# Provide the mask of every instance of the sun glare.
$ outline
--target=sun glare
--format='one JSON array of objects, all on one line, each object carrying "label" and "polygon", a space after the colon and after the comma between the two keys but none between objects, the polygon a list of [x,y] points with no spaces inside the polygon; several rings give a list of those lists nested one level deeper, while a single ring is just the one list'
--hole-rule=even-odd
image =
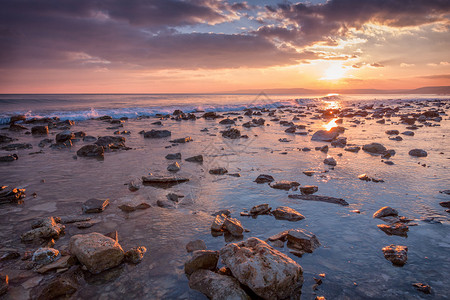
[{"label": "sun glare", "polygon": [[345,74],[347,70],[340,64],[331,65],[331,66],[325,70],[322,78],[319,79],[321,80],[337,80],[342,78]]},{"label": "sun glare", "polygon": [[328,123],[323,125],[324,128],[328,131],[329,131],[333,128],[339,126],[336,123],[336,121],[339,119],[335,118],[333,119],[329,122]]}]

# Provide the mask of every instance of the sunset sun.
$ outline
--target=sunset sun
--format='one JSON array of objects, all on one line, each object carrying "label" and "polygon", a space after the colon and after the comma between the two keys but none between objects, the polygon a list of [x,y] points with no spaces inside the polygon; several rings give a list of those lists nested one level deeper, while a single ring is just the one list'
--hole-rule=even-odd
[{"label": "sunset sun", "polygon": [[347,72],[347,70],[340,64],[333,64],[324,71],[323,76],[319,79],[322,80],[338,80],[344,77],[344,76]]}]

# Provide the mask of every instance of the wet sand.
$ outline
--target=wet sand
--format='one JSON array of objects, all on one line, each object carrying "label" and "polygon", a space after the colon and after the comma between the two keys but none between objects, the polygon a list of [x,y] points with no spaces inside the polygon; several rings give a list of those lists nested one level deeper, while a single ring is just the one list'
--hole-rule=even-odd
[{"label": "wet sand", "polygon": [[[257,237],[263,240],[284,230],[302,228],[314,233],[321,242],[321,247],[300,257],[293,255],[288,247],[276,248],[302,266],[305,279],[302,290],[302,299],[312,299],[317,295],[332,299],[421,299],[426,295],[416,291],[412,284],[418,282],[429,284],[436,299],[446,299],[450,293],[448,274],[450,268],[449,215],[438,202],[449,201],[450,196],[439,192],[450,188],[449,156],[450,144],[447,140],[450,124],[447,113],[450,102],[446,101],[379,102],[372,108],[361,109],[371,103],[327,101],[308,106],[302,105],[261,111],[255,110],[256,115],[248,116],[243,112],[220,112],[221,118],[210,120],[201,117],[203,113],[194,113],[199,119],[176,121],[174,117],[131,119],[124,121],[121,129],[106,129],[114,125],[107,121],[93,120],[77,122],[69,129],[73,132],[83,131],[92,136],[114,136],[114,130],[129,131],[125,144],[132,149],[105,152],[104,159],[76,157],[77,150],[92,142],[74,141],[72,147],[64,150],[37,146],[43,138],[53,139],[62,129],[51,129],[48,136],[25,135],[35,124],[23,124],[27,129],[20,132],[1,130],[0,134],[19,139],[11,143],[32,143],[33,149],[1,151],[0,156],[16,153],[20,159],[10,162],[0,162],[0,175],[2,185],[27,189],[23,204],[2,204],[0,208],[1,240],[0,255],[16,250],[22,257],[26,251],[36,251],[41,242],[22,243],[19,236],[30,229],[33,221],[42,217],[85,216],[81,209],[83,203],[90,198],[109,198],[110,204],[102,213],[89,215],[97,224],[84,230],[67,223],[65,233],[57,239],[54,248],[67,251],[70,237],[76,234],[118,231],[120,243],[125,251],[135,246],[144,246],[148,249],[142,261],[135,265],[126,263],[97,275],[84,271],[74,298],[123,299],[129,297],[144,299],[207,299],[204,295],[189,288],[183,265],[190,256],[184,247],[190,240],[203,239],[210,250],[218,250],[236,239],[228,235],[213,236],[210,229],[214,212],[225,208],[249,230],[242,238]],[[19,259],[0,261],[0,272],[9,275],[9,289],[3,299],[27,299],[56,275],[53,271],[43,276],[28,268],[30,261]],[[362,146],[375,141],[397,153],[388,159],[362,151],[354,153],[321,141],[310,141],[314,131],[328,129],[326,125],[340,119],[345,130],[339,137],[347,137],[347,144]],[[301,194],[298,190],[279,190],[253,181],[261,174],[268,174],[279,180],[297,181],[303,186],[318,185],[317,195],[346,199],[348,206],[289,198],[293,194]],[[384,221],[371,217],[382,206],[389,206],[419,225],[410,227],[407,238],[384,233],[376,226]],[[166,167],[175,161],[165,159],[166,154],[179,152],[183,156],[178,161],[182,169],[175,175],[189,178],[188,182],[165,189],[139,183],[141,177],[149,174],[172,175]],[[289,206],[305,216],[304,220],[291,222],[264,215],[255,218],[240,216],[241,212],[266,202],[272,207]],[[383,257],[382,248],[391,244],[408,246],[408,262],[402,267],[396,267]],[[439,109],[441,119],[429,118],[422,122],[416,121],[417,129],[411,130],[400,119],[400,115],[425,112]],[[185,195],[173,208],[158,207],[157,200],[165,200],[168,193]],[[145,139],[139,131],[171,130],[171,138]],[[151,208],[125,213],[117,207],[123,204],[137,205],[143,202],[150,204]],[[220,132],[234,127],[249,138],[227,139]],[[303,134],[287,133],[280,120],[306,126],[295,131]],[[230,173],[239,173],[240,177],[209,174],[209,170],[223,166]],[[265,125],[247,128],[241,125],[253,119],[265,119]],[[427,157],[413,157],[407,153],[415,147],[427,151]],[[402,141],[390,140],[386,130],[400,130]],[[380,113],[379,106],[399,108],[389,116]],[[385,182],[367,182],[357,178],[364,173]],[[203,154],[203,163],[186,162],[187,157]],[[193,138],[189,143],[173,144],[170,140],[187,137]],[[313,291],[314,279],[325,273],[322,284]],[[223,125],[218,122],[227,117],[236,120],[236,125]],[[352,116],[346,108],[366,112],[367,116]],[[323,163],[326,157],[333,157],[338,165],[332,167]],[[127,184],[131,181],[138,183],[140,189],[132,193]],[[327,153],[314,149],[325,145],[330,146]],[[415,132],[413,137],[401,134],[407,130]],[[313,176],[306,176],[303,171],[314,170]],[[164,126],[150,124],[160,120]],[[385,124],[376,123],[385,118]],[[302,151],[306,146],[312,151]],[[393,166],[383,161],[393,161]]]}]

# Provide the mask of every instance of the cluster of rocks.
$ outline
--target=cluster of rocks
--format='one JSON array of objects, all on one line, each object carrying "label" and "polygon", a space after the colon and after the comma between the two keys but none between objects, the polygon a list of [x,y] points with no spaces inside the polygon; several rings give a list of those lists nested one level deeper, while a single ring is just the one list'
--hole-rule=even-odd
[{"label": "cluster of rocks", "polygon": [[245,211],[240,213],[241,216],[249,216],[256,217],[259,215],[273,215],[277,219],[282,220],[295,221],[299,221],[305,218],[302,214],[295,210],[291,208],[286,206],[282,206],[278,207],[274,210],[267,204],[261,204],[255,206],[251,208],[249,212],[245,212]]},{"label": "cluster of rocks", "polygon": [[0,204],[10,203],[14,203],[18,204],[22,202],[22,199],[26,197],[25,189],[16,188],[12,188],[8,186],[0,186]]},{"label": "cluster of rocks", "polygon": [[220,212],[217,214],[215,216],[211,226],[211,231],[213,235],[223,234],[225,231],[235,237],[239,238],[243,236],[244,229],[240,221],[234,218],[230,217],[229,211],[227,212]]}]

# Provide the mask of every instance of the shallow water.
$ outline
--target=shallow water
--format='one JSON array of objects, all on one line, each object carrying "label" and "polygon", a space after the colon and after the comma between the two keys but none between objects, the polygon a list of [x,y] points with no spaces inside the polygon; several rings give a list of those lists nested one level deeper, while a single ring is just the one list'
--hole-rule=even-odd
[{"label": "shallow water", "polygon": [[[65,249],[71,235],[81,233],[118,231],[120,243],[125,250],[135,246],[146,246],[148,251],[142,262],[136,266],[126,264],[100,275],[86,277],[83,286],[74,294],[74,298],[124,299],[129,297],[145,299],[207,299],[203,295],[189,288],[184,272],[184,263],[190,256],[185,249],[186,242],[202,238],[210,249],[218,250],[232,240],[227,236],[213,237],[210,232],[213,212],[227,208],[249,231],[243,238],[254,236],[263,239],[289,228],[304,228],[317,235],[322,247],[300,258],[290,254],[288,248],[279,249],[303,266],[305,280],[302,291],[302,299],[314,299],[315,295],[324,296],[328,299],[449,299],[450,281],[448,275],[450,268],[450,217],[438,202],[448,201],[450,196],[438,192],[450,188],[449,154],[450,144],[443,135],[449,134],[450,118],[444,115],[439,127],[421,127],[413,137],[402,135],[403,141],[390,141],[384,131],[390,129],[406,130],[395,116],[384,125],[375,123],[375,119],[356,118],[363,123],[351,128],[350,118],[344,118],[345,136],[351,144],[362,145],[378,141],[397,153],[391,159],[396,165],[386,165],[377,157],[364,152],[353,153],[331,147],[327,155],[313,148],[328,143],[311,141],[311,135],[329,121],[302,117],[294,123],[307,125],[308,136],[287,134],[282,126],[263,113],[267,126],[248,129],[238,127],[249,139],[227,140],[218,132],[228,127],[212,120],[181,121],[163,120],[164,126],[150,125],[155,119],[128,119],[121,130],[132,131],[125,144],[133,150],[106,153],[104,160],[73,158],[79,148],[86,143],[79,141],[70,150],[55,150],[45,147],[42,154],[28,155],[41,149],[37,146],[42,137],[0,131],[33,144],[33,149],[12,151],[20,156],[18,161],[0,164],[1,184],[27,188],[27,197],[22,205],[4,205],[0,207],[0,251],[10,248],[22,250],[34,250],[37,246],[20,243],[20,234],[30,229],[31,220],[47,216],[81,215],[81,204],[89,198],[110,198],[111,204],[105,211],[91,216],[101,222],[88,229],[77,229],[74,225],[66,224],[66,234],[56,242],[55,249]],[[257,184],[252,181],[260,174],[270,174],[277,180],[294,180],[304,185],[318,185],[318,194],[346,199],[351,205],[344,207],[327,203],[288,199],[288,194],[300,193],[272,189],[266,184]],[[143,185],[138,192],[130,192],[125,183],[149,173],[166,174],[169,161],[164,158],[167,153],[182,152],[181,170],[177,175],[190,177],[190,181],[167,190]],[[380,207],[387,205],[397,209],[399,214],[416,220],[419,226],[411,226],[407,238],[387,235],[375,226],[384,222],[371,216]],[[27,298],[29,291],[28,287],[41,276],[29,271],[17,269],[21,262],[12,261],[2,264],[0,271],[10,275],[10,289],[4,299]],[[307,219],[297,222],[277,220],[271,216],[241,217],[238,213],[260,203],[269,203],[271,207],[288,206],[302,213]],[[381,248],[391,244],[408,245],[408,263],[402,267],[395,267],[384,258]],[[172,139],[191,135],[193,142],[167,148],[169,139],[145,139],[137,132],[151,129],[166,129],[172,131]],[[71,131],[83,131],[92,136],[112,135],[113,130],[106,130],[109,124],[95,119],[75,123]],[[175,210],[156,207],[156,199],[164,199],[170,191],[186,195]],[[146,202],[152,205],[148,210],[126,213],[117,208],[121,203],[137,203]],[[227,168],[230,173],[241,173],[241,178],[210,175],[207,170],[218,166]],[[433,288],[433,295],[420,294],[411,285],[416,282],[425,282]],[[385,183],[363,182],[356,177],[363,173],[383,179]],[[422,148],[428,152],[428,157],[417,158],[407,155],[411,148]],[[204,164],[184,162],[185,158],[202,153],[205,158]],[[327,274],[317,291],[313,291],[314,277],[321,273]],[[337,159],[337,166],[332,170],[322,162],[329,155]],[[400,112],[414,111],[424,108],[411,101]],[[280,111],[277,116],[290,122],[294,114]],[[407,102],[382,100],[387,105],[402,106]],[[431,224],[420,220],[432,216],[442,224]],[[332,105],[347,106],[357,102],[336,102]],[[302,174],[306,170],[318,171],[311,177]],[[320,106],[329,107],[331,102],[317,102]],[[292,142],[280,143],[279,138],[288,138]],[[304,147],[312,148],[310,152],[298,151]],[[245,115],[240,124],[250,120]],[[361,215],[350,211],[360,209]],[[200,132],[205,126],[210,132]],[[59,131],[51,131],[50,138]],[[12,152],[0,151],[1,155]]]}]

